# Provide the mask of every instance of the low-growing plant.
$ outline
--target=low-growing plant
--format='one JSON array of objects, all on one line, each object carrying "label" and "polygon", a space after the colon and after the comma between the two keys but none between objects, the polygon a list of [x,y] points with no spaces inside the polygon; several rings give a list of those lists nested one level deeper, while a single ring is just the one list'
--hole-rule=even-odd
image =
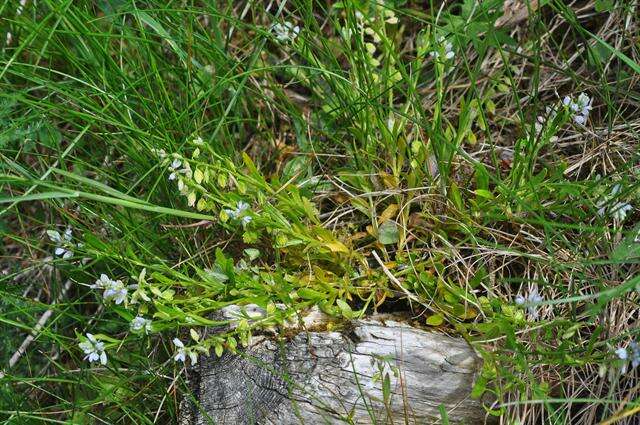
[{"label": "low-growing plant", "polygon": [[[465,336],[484,360],[471,396],[485,400],[487,412],[509,423],[631,423],[637,411],[638,224],[637,109],[637,4],[611,1],[579,6],[557,2],[460,1],[447,3],[394,1],[286,2],[28,2],[15,0],[0,6],[4,39],[0,59],[1,256],[0,325],[2,335],[0,417],[9,423],[102,421],[146,423],[175,420],[181,398],[189,391],[182,373],[202,357],[240,351],[258,333],[284,334],[314,305],[340,322],[380,311],[406,310],[431,330]],[[390,373],[381,365],[378,379],[387,383]],[[443,409],[442,422],[456,420]]]}]

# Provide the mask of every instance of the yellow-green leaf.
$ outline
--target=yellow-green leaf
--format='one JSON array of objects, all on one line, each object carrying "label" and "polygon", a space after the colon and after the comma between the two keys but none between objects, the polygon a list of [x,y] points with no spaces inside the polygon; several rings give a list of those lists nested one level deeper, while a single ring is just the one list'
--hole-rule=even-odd
[{"label": "yellow-green leaf", "polygon": [[436,314],[429,316],[426,321],[427,324],[431,326],[439,326],[443,324],[444,322],[444,317],[440,314]]},{"label": "yellow-green leaf", "polygon": [[193,340],[199,343],[200,337],[196,331],[192,328],[190,330],[190,335]]},{"label": "yellow-green leaf", "polygon": [[201,184],[203,180],[204,176],[203,172],[199,169],[196,169],[194,173],[194,181],[195,179],[196,183]]}]

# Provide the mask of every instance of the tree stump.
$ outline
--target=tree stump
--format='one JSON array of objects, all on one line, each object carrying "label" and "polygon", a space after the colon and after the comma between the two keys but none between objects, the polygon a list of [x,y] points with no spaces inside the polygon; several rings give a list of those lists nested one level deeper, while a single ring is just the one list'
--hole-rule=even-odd
[{"label": "tree stump", "polygon": [[238,354],[225,353],[220,359],[213,355],[204,359],[193,369],[190,381],[194,393],[182,403],[181,425],[217,424],[335,424],[344,423],[367,424],[403,423],[420,424],[439,422],[441,405],[446,411],[451,423],[477,424],[485,423],[485,412],[480,402],[469,397],[480,363],[474,352],[464,340],[422,330],[393,319],[386,320],[379,316],[364,320],[357,320],[341,331],[303,331],[285,341],[278,342],[268,337],[256,337],[250,347]]}]

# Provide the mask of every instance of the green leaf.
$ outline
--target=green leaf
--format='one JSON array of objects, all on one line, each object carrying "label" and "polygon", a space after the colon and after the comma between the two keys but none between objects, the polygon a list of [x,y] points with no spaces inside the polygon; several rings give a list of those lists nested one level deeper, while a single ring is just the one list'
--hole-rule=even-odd
[{"label": "green leaf", "polygon": [[441,403],[438,407],[441,417],[441,419],[442,425],[448,425],[450,424],[448,414],[446,409],[444,405],[442,404]]},{"label": "green leaf", "polygon": [[215,353],[217,357],[221,357],[223,353],[224,349],[223,345],[219,343],[218,342],[215,346]]},{"label": "green leaf", "polygon": [[603,12],[607,11],[609,12],[613,11],[615,5],[613,0],[595,0],[595,10],[598,12]]},{"label": "green leaf", "polygon": [[164,300],[170,301],[172,300],[175,293],[175,291],[171,289],[167,289],[160,294],[161,298],[166,299]]},{"label": "green leaf", "polygon": [[342,314],[346,319],[350,319],[354,317],[353,312],[350,306],[344,301],[340,299],[337,299],[336,302],[337,306],[339,307]]},{"label": "green leaf", "polygon": [[429,316],[426,321],[427,324],[431,326],[439,326],[443,324],[444,322],[444,317],[440,314],[436,314]]},{"label": "green leaf", "polygon": [[450,198],[453,203],[458,210],[462,210],[464,205],[463,204],[462,196],[461,195],[458,186],[454,183],[456,182],[452,182],[450,187],[450,191],[449,192]]},{"label": "green leaf", "polygon": [[203,172],[199,169],[196,169],[194,173],[194,180],[195,180],[197,184],[201,184],[203,180],[204,176]]},{"label": "green leaf", "polygon": [[326,294],[307,288],[301,288],[297,290],[298,295],[302,298],[308,300],[315,300],[324,299],[326,298]]},{"label": "green leaf", "polygon": [[245,250],[244,248],[244,253],[249,259],[249,261],[253,261],[259,257],[260,255],[260,250],[253,248],[246,248]]},{"label": "green leaf", "polygon": [[388,220],[381,225],[378,230],[378,241],[383,244],[393,244],[399,242],[399,231],[396,223],[392,220]]},{"label": "green leaf", "polygon": [[196,331],[192,328],[190,330],[190,335],[193,340],[199,343],[200,337]]},{"label": "green leaf", "polygon": [[493,199],[493,195],[490,191],[482,189],[476,189],[474,192],[477,196],[488,199]]},{"label": "green leaf", "polygon": [[628,233],[624,239],[616,246],[610,255],[611,260],[616,263],[635,263],[640,261],[640,240],[637,241],[637,237],[640,231],[640,226],[636,226],[632,231]]}]

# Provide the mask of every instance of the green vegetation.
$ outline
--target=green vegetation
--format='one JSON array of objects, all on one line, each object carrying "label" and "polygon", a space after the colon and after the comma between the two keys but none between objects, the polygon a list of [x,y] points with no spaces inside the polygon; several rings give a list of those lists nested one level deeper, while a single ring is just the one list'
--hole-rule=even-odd
[{"label": "green vegetation", "polygon": [[[475,1],[245,1],[6,1],[0,4],[0,143],[0,270],[0,420],[4,423],[172,423],[186,391],[184,367],[200,356],[237,350],[265,328],[275,329],[315,305],[338,320],[363,316],[379,310],[408,310],[422,325],[467,338],[485,362],[472,393],[496,399],[486,410],[510,423],[626,423],[640,411],[637,375],[638,265],[638,141],[640,137],[640,38],[638,2],[611,0],[592,3]],[[214,312],[231,305],[257,304],[269,314],[257,322],[242,318],[228,333],[204,335],[204,327],[219,324]],[[36,338],[23,350],[18,349],[32,331]]]}]

